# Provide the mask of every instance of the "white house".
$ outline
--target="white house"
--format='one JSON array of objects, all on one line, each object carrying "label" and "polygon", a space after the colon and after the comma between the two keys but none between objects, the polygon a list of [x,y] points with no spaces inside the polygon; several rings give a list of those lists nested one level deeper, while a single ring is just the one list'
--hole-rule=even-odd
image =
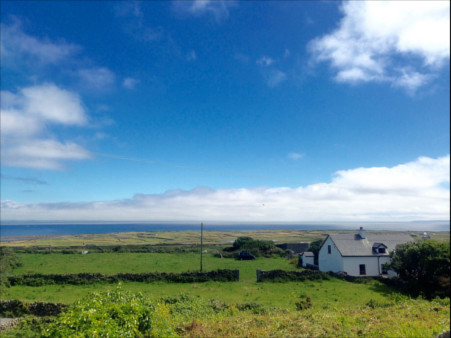
[{"label": "white house", "polygon": [[396,245],[413,241],[411,236],[404,234],[370,234],[366,235],[366,231],[361,227],[358,233],[354,233],[329,235],[322,244],[318,256],[319,271],[345,272],[349,275],[354,276],[396,275],[394,271],[387,271],[384,264],[390,261],[389,253],[395,249]]},{"label": "white house", "polygon": [[303,253],[299,254],[299,266],[306,267],[308,266],[306,265],[314,265],[314,253],[312,252],[301,252]]}]

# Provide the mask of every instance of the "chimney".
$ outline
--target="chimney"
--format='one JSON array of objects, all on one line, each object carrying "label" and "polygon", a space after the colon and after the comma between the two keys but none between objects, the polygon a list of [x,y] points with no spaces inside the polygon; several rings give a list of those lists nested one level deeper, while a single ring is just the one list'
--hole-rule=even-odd
[{"label": "chimney", "polygon": [[365,239],[366,237],[366,233],[363,227],[360,227],[360,229],[358,233],[361,238],[361,239]]}]

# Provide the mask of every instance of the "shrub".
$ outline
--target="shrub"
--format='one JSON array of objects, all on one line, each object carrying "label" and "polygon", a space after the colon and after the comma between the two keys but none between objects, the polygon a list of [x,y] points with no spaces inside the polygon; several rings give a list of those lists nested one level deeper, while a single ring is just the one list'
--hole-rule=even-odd
[{"label": "shrub", "polygon": [[81,334],[84,336],[109,336],[113,337],[160,336],[169,337],[176,336],[174,323],[171,319],[169,308],[167,304],[156,301],[153,302],[146,299],[140,294],[132,294],[129,292],[123,292],[119,286],[116,290],[99,293],[94,293],[82,300],[77,302],[64,313],[58,316],[55,320],[42,330],[41,335],[45,337],[61,337],[78,336]]},{"label": "shrub", "polygon": [[10,285],[7,275],[10,271],[16,267],[22,266],[22,262],[13,249],[5,247],[1,247],[0,250],[0,288],[5,287],[9,287]]},{"label": "shrub", "polygon": [[295,302],[296,308],[300,311],[305,310],[312,307],[312,301],[310,297],[301,295],[299,300]]},{"label": "shrub", "polygon": [[390,253],[391,260],[390,267],[397,272],[401,280],[406,282],[407,289],[414,293],[422,293],[429,298],[437,296],[444,297],[450,297],[450,242],[439,242],[432,240],[427,240],[423,242],[406,243],[397,246],[395,251]]}]

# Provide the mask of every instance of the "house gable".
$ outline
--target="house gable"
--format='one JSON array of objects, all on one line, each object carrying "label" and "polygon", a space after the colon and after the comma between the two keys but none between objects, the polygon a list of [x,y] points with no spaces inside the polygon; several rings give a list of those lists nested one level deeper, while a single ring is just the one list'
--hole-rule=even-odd
[{"label": "house gable", "polygon": [[322,244],[320,248],[318,256],[318,260],[319,270],[324,271],[329,271],[336,272],[343,271],[343,258],[341,253],[339,249],[334,242],[330,235],[328,236]]}]

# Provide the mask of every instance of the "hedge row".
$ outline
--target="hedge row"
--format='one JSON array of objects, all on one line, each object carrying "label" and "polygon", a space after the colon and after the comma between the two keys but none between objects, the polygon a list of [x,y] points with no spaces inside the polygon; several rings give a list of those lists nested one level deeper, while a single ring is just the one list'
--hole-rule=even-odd
[{"label": "hedge row", "polygon": [[[70,254],[80,254],[84,251],[88,251],[90,253],[186,253],[199,252],[200,248],[200,245],[190,244],[153,244],[135,245],[131,244],[127,245],[100,245],[86,244],[88,245],[76,246],[61,246],[55,247],[47,246],[25,247],[16,247],[12,248],[16,253],[35,254],[49,254],[53,253]],[[214,250],[222,249],[223,245],[204,245],[204,249],[216,249]]]},{"label": "hedge row", "polygon": [[32,274],[13,276],[9,276],[8,280],[11,286],[17,285],[38,286],[53,284],[68,284],[77,285],[99,283],[115,283],[120,281],[141,282],[149,283],[163,281],[161,282],[187,283],[213,281],[227,282],[239,280],[239,270],[215,270],[217,271],[199,272],[169,273],[160,272],[140,273],[121,273],[114,275],[105,275],[98,273],[61,274]]},{"label": "hedge row", "polygon": [[317,280],[321,279],[325,280],[330,279],[330,275],[324,272],[319,271],[315,270],[289,271],[281,270],[275,270],[267,271],[257,270],[257,282],[270,281],[294,281]]},{"label": "hedge row", "polygon": [[0,316],[11,317],[19,317],[24,315],[47,316],[54,316],[59,314],[67,308],[67,304],[57,303],[36,302],[32,303],[25,303],[19,300],[0,300]]}]

